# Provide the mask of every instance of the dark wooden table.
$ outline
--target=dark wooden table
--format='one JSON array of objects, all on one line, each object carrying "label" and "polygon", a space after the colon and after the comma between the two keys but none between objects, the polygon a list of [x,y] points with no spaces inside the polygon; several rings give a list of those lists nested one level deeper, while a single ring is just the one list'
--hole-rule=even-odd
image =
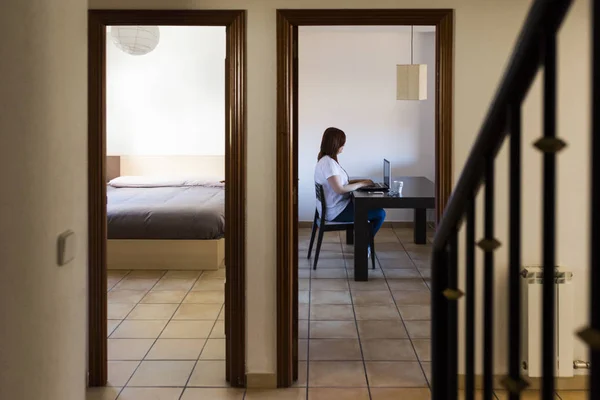
[{"label": "dark wooden table", "polygon": [[377,208],[398,209],[414,209],[414,243],[421,244],[426,244],[426,210],[435,208],[435,187],[433,182],[424,177],[394,177],[392,180],[403,181],[402,195],[381,194],[357,191],[353,192],[354,210],[354,277],[355,281],[368,281],[368,264],[367,255],[369,223],[367,217],[369,209]]}]

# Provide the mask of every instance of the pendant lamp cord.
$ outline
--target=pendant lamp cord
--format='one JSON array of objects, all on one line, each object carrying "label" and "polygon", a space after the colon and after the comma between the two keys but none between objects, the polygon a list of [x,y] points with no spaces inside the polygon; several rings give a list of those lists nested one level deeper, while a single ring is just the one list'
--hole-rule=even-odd
[{"label": "pendant lamp cord", "polygon": [[411,66],[413,63],[413,40],[414,42],[413,36],[414,26],[411,26]]}]

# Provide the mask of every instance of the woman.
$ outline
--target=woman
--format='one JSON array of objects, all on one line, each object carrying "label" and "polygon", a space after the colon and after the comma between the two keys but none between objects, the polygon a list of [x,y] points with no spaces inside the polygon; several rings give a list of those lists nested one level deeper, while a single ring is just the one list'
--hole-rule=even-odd
[{"label": "woman", "polygon": [[[351,195],[350,193],[362,187],[374,184],[369,180],[349,180],[348,175],[338,162],[337,156],[343,152],[344,147],[346,140],[346,135],[342,130],[331,127],[326,129],[323,135],[314,176],[315,182],[323,186],[324,195],[327,207],[326,212],[326,217],[328,221],[339,222],[354,222],[354,208]],[[368,218],[373,227],[373,234],[375,235],[381,227],[384,221],[386,214],[384,209],[371,209],[368,213]]]}]

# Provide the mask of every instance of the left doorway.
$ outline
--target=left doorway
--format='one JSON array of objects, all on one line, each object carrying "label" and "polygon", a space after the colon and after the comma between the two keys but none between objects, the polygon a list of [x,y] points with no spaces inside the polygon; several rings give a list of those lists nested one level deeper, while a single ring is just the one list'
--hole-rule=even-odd
[{"label": "left doorway", "polygon": [[225,291],[226,379],[232,387],[245,387],[245,228],[243,224],[245,220],[246,110],[246,39],[245,11],[229,10],[90,10],[88,21],[88,227],[89,234],[88,291],[89,312],[88,317],[88,386],[104,386],[107,382],[107,288],[106,159],[106,28],[111,25],[221,26],[226,28],[225,92],[225,230],[226,234],[225,253],[226,276]]}]

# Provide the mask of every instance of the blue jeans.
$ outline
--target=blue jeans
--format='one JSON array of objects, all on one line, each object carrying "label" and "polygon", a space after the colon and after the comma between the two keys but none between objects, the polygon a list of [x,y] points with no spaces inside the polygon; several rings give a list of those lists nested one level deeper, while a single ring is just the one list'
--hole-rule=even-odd
[{"label": "blue jeans", "polygon": [[[386,217],[386,213],[384,209],[379,208],[368,210],[368,220],[372,223],[373,227],[373,235],[375,235],[380,229]],[[335,222],[354,222],[354,206],[352,200],[341,213],[337,217],[332,220]]]}]

